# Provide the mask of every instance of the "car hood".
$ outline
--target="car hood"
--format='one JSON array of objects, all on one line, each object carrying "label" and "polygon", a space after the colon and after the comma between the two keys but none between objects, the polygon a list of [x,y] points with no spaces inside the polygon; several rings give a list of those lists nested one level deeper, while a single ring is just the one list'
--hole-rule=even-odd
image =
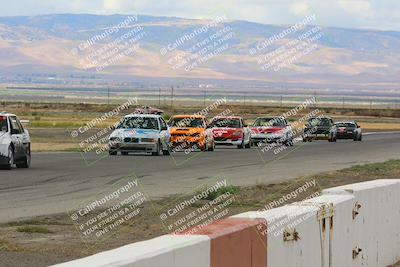
[{"label": "car hood", "polygon": [[173,134],[183,134],[181,135],[188,134],[199,134],[204,133],[205,129],[203,128],[177,128],[173,127],[170,129],[170,133]]},{"label": "car hood", "polygon": [[113,131],[114,132],[110,135],[110,139],[112,137],[136,137],[140,138],[143,137],[147,137],[151,138],[154,137],[158,137],[160,133],[159,132],[158,130],[137,129],[117,129]]},{"label": "car hood", "polygon": [[269,133],[277,133],[284,130],[286,128],[282,127],[267,127],[259,126],[255,126],[250,128],[253,133],[260,133],[264,134]]},{"label": "car hood", "polygon": [[214,136],[217,137],[222,137],[231,136],[233,133],[238,132],[243,132],[243,130],[239,128],[213,128],[212,131]]}]

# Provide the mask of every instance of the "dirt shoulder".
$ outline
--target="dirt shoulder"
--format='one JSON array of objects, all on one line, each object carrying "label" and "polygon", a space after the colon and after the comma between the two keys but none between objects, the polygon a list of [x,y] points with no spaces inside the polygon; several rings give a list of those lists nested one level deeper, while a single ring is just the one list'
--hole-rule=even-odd
[{"label": "dirt shoulder", "polygon": [[[150,239],[171,232],[166,225],[160,218],[159,214],[167,207],[173,207],[183,199],[191,197],[176,195],[155,201],[142,203],[139,208],[143,211],[135,219],[124,223],[106,239],[93,238],[84,238],[72,221],[68,214],[58,214],[50,216],[44,216],[0,225],[0,261],[3,266],[45,266],[71,260],[139,241]],[[355,166],[339,171],[329,172],[307,177],[300,177],[289,182],[274,184],[260,184],[249,187],[230,187],[216,193],[203,200],[203,204],[216,199],[227,192],[234,196],[234,201],[230,204],[227,216],[243,212],[258,210],[290,194],[307,183],[315,185],[300,193],[294,198],[288,200],[284,204],[302,200],[321,191],[325,188],[376,179],[392,179],[400,177],[400,160],[391,160],[387,162]],[[201,206],[202,202],[194,205],[187,207],[182,215],[190,214]]]}]

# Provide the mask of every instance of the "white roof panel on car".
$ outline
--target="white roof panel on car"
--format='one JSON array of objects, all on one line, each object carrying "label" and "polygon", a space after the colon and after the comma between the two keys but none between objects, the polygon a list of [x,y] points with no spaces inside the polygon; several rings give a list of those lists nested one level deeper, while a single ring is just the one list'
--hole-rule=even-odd
[{"label": "white roof panel on car", "polygon": [[14,114],[5,112],[5,111],[1,112],[0,111],[0,115],[3,116],[17,116]]},{"label": "white roof panel on car", "polygon": [[127,117],[143,117],[154,118],[158,118],[162,117],[161,115],[151,114],[139,114],[134,113],[124,116]]}]

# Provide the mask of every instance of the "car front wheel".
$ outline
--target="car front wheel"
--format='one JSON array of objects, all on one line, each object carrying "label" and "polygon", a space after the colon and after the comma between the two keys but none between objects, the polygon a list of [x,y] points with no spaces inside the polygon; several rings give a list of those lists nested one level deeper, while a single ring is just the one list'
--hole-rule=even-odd
[{"label": "car front wheel", "polygon": [[165,145],[167,149],[165,150],[163,150],[163,155],[170,155],[170,153],[171,149],[169,144],[165,144]]},{"label": "car front wheel", "polygon": [[26,153],[24,154],[26,154],[24,158],[23,157],[22,161],[18,161],[16,164],[17,168],[29,168],[31,163],[31,151],[30,147],[28,147]]},{"label": "car front wheel", "polygon": [[162,153],[162,149],[161,144],[162,143],[158,142],[156,147],[156,151],[151,153],[153,154],[151,155],[156,156],[160,156]]}]

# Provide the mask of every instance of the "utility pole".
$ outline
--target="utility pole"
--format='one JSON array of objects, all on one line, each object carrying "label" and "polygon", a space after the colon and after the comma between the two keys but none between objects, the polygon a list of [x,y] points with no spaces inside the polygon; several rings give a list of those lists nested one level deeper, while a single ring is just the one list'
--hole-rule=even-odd
[{"label": "utility pole", "polygon": [[161,106],[161,87],[159,87],[159,98],[158,96],[159,100],[158,103],[159,101],[159,106]]},{"label": "utility pole", "polygon": [[107,98],[107,103],[109,107],[110,103],[110,88],[108,85],[107,89],[107,93],[108,97]]},{"label": "utility pole", "polygon": [[171,90],[171,108],[173,108],[174,94],[174,88],[172,85]]},{"label": "utility pole", "polygon": [[248,93],[244,92],[243,99],[243,106],[246,106],[246,94]]},{"label": "utility pole", "polygon": [[317,108],[317,93],[318,92],[314,91],[314,107]]}]

